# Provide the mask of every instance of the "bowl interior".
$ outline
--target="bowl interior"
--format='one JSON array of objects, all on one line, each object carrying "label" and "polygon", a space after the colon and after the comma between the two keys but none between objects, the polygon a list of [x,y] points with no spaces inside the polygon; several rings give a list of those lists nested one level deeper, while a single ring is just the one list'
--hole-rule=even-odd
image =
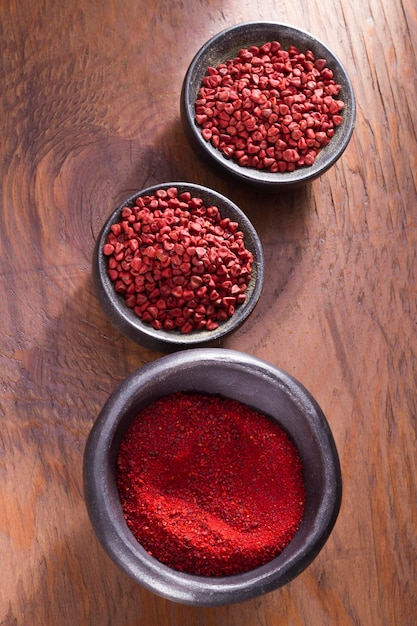
[{"label": "bowl interior", "polygon": [[[339,511],[341,495],[341,475],[336,448],[326,419],[311,395],[295,380],[283,372],[253,357],[229,350],[217,349],[198,349],[166,356],[146,366],[129,377],[109,400],[95,424],[86,447],[84,472],[86,499],[93,525],[102,544],[116,563],[136,581],[158,594],[183,603],[204,606],[210,606],[239,602],[265,593],[285,584],[306,568],[323,546],[333,527]],[[282,553],[270,562],[249,572],[227,577],[209,578],[176,572],[152,558],[133,537],[124,520],[115,482],[115,462],[121,440],[130,422],[140,409],[162,396],[178,391],[196,391],[204,393],[213,393],[238,400],[271,417],[287,432],[297,447],[303,461],[306,492],[305,514],[298,532]]]},{"label": "bowl interior", "polygon": [[[132,340],[152,349],[168,351],[184,348],[195,347],[214,343],[240,326],[250,314],[258,301],[262,289],[264,274],[262,245],[253,225],[240,208],[220,193],[205,187],[182,182],[174,182],[156,185],[144,189],[130,197],[111,214],[104,226],[96,243],[93,260],[93,275],[97,296],[110,321]],[[190,191],[192,195],[202,198],[206,206],[216,205],[223,217],[228,217],[238,222],[241,230],[244,234],[245,247],[253,254],[252,277],[248,285],[245,302],[237,306],[234,315],[225,321],[219,323],[219,327],[215,331],[195,330],[188,334],[183,334],[177,330],[156,330],[149,324],[144,323],[125,303],[124,298],[116,292],[107,272],[107,259],[102,251],[112,224],[119,221],[122,208],[127,205],[133,205],[139,196],[151,195],[159,189],[166,189],[176,186],[179,192]]]},{"label": "bowl interior", "polygon": [[[309,33],[285,24],[266,22],[243,23],[227,29],[216,35],[201,48],[192,61],[184,79],[181,97],[181,112],[185,132],[190,143],[196,152],[219,170],[233,175],[242,181],[265,189],[274,190],[280,187],[297,186],[322,174],[333,165],[345,150],[350,140],[354,127],[356,111],[353,88],[349,77],[341,62],[327,46]],[[201,130],[195,121],[195,103],[202,80],[209,66],[215,66],[235,57],[241,48],[247,48],[253,45],[260,45],[273,40],[279,41],[284,49],[293,44],[303,52],[310,49],[317,58],[326,58],[328,67],[333,70],[335,82],[341,84],[340,98],[345,102],[342,124],[336,128],[334,136],[326,147],[321,150],[312,166],[297,169],[290,173],[274,173],[242,167],[233,161],[226,159],[223,155],[201,136]]]}]

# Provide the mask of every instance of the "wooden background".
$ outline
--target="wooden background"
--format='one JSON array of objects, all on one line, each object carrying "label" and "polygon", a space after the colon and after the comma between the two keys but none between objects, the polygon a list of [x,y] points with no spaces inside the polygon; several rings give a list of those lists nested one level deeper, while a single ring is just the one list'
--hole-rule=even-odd
[{"label": "wooden background", "polygon": [[[417,609],[416,389],[417,151],[416,143],[417,7],[414,0],[181,0],[67,0],[0,0],[1,326],[0,334],[0,625],[5,626],[143,626],[411,626]],[[328,418],[339,450],[344,480],[344,496],[340,515],[330,539],[314,563],[286,587],[255,600],[227,607],[201,609],[176,605],[137,586],[114,566],[95,539],[85,508],[82,489],[82,458],[87,434],[108,395],[129,372],[160,356],[121,337],[106,319],[92,292],[91,261],[93,246],[104,219],[123,198],[146,185],[175,180],[187,180],[208,185],[230,196],[249,215],[263,239],[268,274],[259,304],[246,325],[222,345],[259,356],[295,375],[316,397]],[[179,96],[184,73],[197,50],[210,36],[235,23],[259,19],[286,22],[316,33],[343,60],[355,87],[358,109],[356,128],[351,143],[336,166],[306,189],[266,197],[216,176],[197,159],[186,142],[179,120]]]}]

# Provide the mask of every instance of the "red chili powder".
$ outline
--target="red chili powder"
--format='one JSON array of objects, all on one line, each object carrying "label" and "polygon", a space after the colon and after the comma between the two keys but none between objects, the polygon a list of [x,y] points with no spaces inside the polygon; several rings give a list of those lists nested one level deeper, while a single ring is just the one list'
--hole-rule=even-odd
[{"label": "red chili powder", "polygon": [[196,393],[177,393],[160,398],[142,410],[131,423],[122,441],[117,460],[117,484],[125,519],[132,533],[148,552],[160,561],[177,570],[205,576],[225,576],[248,571],[271,560],[285,548],[294,536],[303,516],[305,496],[301,459],[296,448],[287,435],[275,422],[238,401]]}]

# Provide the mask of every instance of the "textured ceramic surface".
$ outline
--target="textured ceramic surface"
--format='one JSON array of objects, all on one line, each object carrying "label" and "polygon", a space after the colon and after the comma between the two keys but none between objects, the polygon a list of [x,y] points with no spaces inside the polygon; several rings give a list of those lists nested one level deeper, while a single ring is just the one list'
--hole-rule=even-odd
[{"label": "textured ceramic surface", "polygon": [[[338,455],[329,426],[320,408],[307,390],[293,378],[281,370],[257,358],[235,351],[218,348],[203,348],[178,352],[158,359],[133,373],[114,391],[103,408],[90,433],[84,453],[84,486],[86,503],[92,524],[101,543],[114,562],[136,582],[159,595],[180,603],[198,606],[215,606],[240,602],[266,593],[283,586],[303,571],[314,559],[325,543],[337,519],[341,501],[342,485]],[[294,538],[281,554],[268,563],[249,572],[228,577],[203,577],[177,572],[162,564],[147,553],[132,535],[124,520],[115,482],[115,461],[121,440],[131,420],[141,408],[160,397],[178,391],[192,391],[217,394],[236,399],[268,415],[287,431],[299,450],[303,462],[306,491],[306,505],[302,523]]]},{"label": "textured ceramic surface", "polygon": [[[261,293],[264,277],[264,260],[261,242],[253,226],[245,214],[232,202],[224,196],[215,191],[199,185],[181,182],[168,182],[146,188],[135,194],[122,203],[110,216],[103,227],[96,243],[93,260],[93,278],[96,294],[108,318],[121,332],[132,340],[150,349],[168,352],[179,349],[219,344],[219,340],[239,327],[248,317],[257,303]],[[192,195],[202,198],[207,206],[212,205],[217,206],[222,216],[238,222],[243,233],[246,248],[252,252],[254,258],[252,276],[246,292],[247,297],[245,302],[237,307],[233,316],[219,325],[218,329],[211,331],[194,331],[188,334],[183,334],[179,331],[156,330],[150,325],[143,322],[126,305],[123,297],[116,293],[107,273],[107,260],[102,250],[112,224],[119,221],[122,207],[133,204],[138,196],[151,195],[159,189],[166,189],[177,186],[179,192],[190,191]]]},{"label": "textured ceramic surface", "polygon": [[[349,77],[342,63],[326,45],[309,33],[285,24],[266,22],[255,22],[236,25],[223,31],[212,38],[199,50],[188,68],[183,84],[181,96],[181,115],[185,133],[193,150],[220,174],[233,177],[242,182],[267,191],[276,191],[302,185],[315,179],[328,170],[340,157],[348,145],[355,125],[356,109],[354,91]],[[195,101],[203,78],[209,66],[215,66],[222,62],[235,57],[241,48],[247,48],[253,45],[260,45],[273,40],[279,41],[284,49],[293,44],[302,51],[311,50],[317,58],[326,58],[328,67],[333,70],[335,82],[341,84],[340,99],[344,100],[343,122],[336,130],[335,135],[327,146],[321,150],[312,166],[298,169],[291,173],[273,173],[240,166],[232,161],[227,159],[223,155],[201,136],[201,130],[195,121]]]}]

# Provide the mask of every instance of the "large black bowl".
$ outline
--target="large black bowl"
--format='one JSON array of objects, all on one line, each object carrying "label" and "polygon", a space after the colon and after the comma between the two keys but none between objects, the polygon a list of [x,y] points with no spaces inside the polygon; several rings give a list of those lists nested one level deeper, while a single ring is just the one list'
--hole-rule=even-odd
[{"label": "large black bowl", "polygon": [[[318,404],[302,384],[283,371],[259,359],[236,351],[217,348],[204,348],[178,352],[158,359],[133,373],[116,389],[104,406],[89,435],[84,454],[84,486],[87,509],[94,529],[102,545],[114,562],[136,582],[159,595],[180,603],[199,606],[213,606],[240,602],[267,593],[284,585],[302,572],[320,552],[329,536],[337,519],[341,502],[342,484],[338,455],[330,428]],[[188,574],[171,569],[148,554],[133,536],[124,519],[116,484],[115,465],[120,443],[131,421],[142,408],[162,396],[179,391],[209,393],[239,400],[275,420],[289,435],[298,449],[303,463],[306,494],[305,510],[301,525],[294,538],[279,556],[262,566],[245,573],[223,577],[207,577]]]}]

